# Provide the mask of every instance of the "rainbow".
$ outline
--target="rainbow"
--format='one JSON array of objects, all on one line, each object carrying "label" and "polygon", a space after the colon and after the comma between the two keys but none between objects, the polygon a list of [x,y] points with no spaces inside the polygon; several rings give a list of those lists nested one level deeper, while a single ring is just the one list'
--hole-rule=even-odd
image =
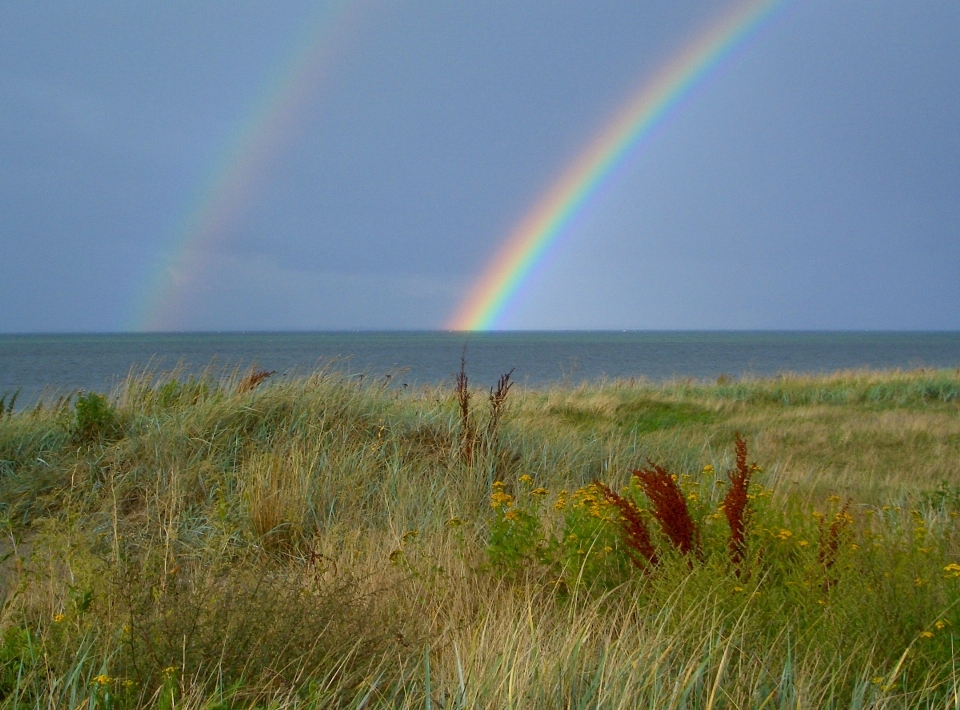
[{"label": "rainbow", "polygon": [[171,242],[145,282],[146,286],[135,305],[129,321],[132,330],[145,331],[174,330],[183,326],[184,315],[211,258],[238,222],[256,194],[257,185],[277,154],[296,132],[304,105],[328,68],[338,42],[356,23],[358,13],[349,11],[358,6],[350,0],[333,0],[319,6],[307,20],[284,60],[279,63],[245,117],[223,143],[223,148],[177,223]]},{"label": "rainbow", "polygon": [[446,325],[451,330],[489,330],[497,325],[525,282],[559,236],[614,172],[697,84],[761,26],[785,0],[753,0],[741,4],[688,45],[633,97],[567,170],[552,185],[512,232]]}]

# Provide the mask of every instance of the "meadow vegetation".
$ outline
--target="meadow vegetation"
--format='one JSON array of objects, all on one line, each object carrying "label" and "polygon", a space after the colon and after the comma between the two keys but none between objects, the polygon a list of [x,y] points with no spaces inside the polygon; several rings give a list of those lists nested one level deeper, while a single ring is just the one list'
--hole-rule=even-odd
[{"label": "meadow vegetation", "polygon": [[331,367],[298,379],[253,372],[198,376],[140,374],[109,394],[80,393],[16,411],[0,402],[0,708],[171,708],[839,708],[960,707],[960,375],[955,371],[845,372],[828,376],[673,382],[617,381],[539,389],[516,387],[509,377],[473,388],[463,368],[455,386],[403,389],[386,379],[352,377]]}]

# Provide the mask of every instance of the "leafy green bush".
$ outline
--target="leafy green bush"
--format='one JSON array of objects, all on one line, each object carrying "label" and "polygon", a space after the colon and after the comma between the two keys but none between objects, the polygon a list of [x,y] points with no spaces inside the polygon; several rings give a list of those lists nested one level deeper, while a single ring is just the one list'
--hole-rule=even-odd
[{"label": "leafy green bush", "polygon": [[800,628],[831,627],[824,643],[837,645],[850,653],[866,639],[892,657],[908,647],[931,668],[950,661],[960,624],[960,579],[958,513],[903,511],[899,507],[857,508],[833,494],[819,508],[774,502],[772,489],[750,482],[750,475],[763,469],[747,463],[745,443],[738,438],[737,464],[725,481],[717,479],[712,466],[705,466],[700,476],[674,475],[655,465],[633,472],[630,485],[618,494],[598,481],[570,493],[560,490],[552,507],[541,504],[546,490],[533,502],[523,480],[517,482],[518,498],[505,493],[505,483],[496,482],[490,499],[494,509],[486,552],[493,568],[509,578],[537,567],[563,589],[609,591],[633,579],[643,580],[645,602],[654,608],[666,602],[678,584],[701,586],[704,594],[719,594],[717,603],[732,614],[749,602],[754,618],[775,620],[787,609]]},{"label": "leafy green bush", "polygon": [[14,626],[5,630],[0,638],[0,699],[8,697],[15,690],[18,684],[18,679],[36,663],[36,650],[32,634],[25,628]]},{"label": "leafy green bush", "polygon": [[546,543],[540,521],[540,511],[544,489],[531,489],[532,479],[526,474],[517,482],[521,490],[519,501],[505,490],[507,486],[501,481],[495,481],[490,501],[495,515],[491,523],[488,551],[490,561],[497,570],[516,573],[545,559]]},{"label": "leafy green bush", "polygon": [[122,434],[122,430],[118,413],[105,396],[94,392],[79,395],[76,402],[74,420],[71,427],[71,436],[75,443],[87,444],[113,440],[120,438]]}]

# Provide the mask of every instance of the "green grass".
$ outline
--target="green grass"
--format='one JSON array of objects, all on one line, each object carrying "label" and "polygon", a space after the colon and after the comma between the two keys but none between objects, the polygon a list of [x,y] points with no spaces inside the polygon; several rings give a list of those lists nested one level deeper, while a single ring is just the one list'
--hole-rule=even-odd
[{"label": "green grass", "polygon": [[[257,383],[238,374],[220,379],[132,378],[110,396],[62,400],[0,417],[0,594],[0,707],[254,707],[527,708],[956,707],[960,581],[949,566],[960,562],[960,374],[952,371],[874,372],[719,382],[621,383],[511,391],[500,427],[490,434],[483,391],[472,397],[474,429],[483,436],[469,461],[462,454],[460,413],[451,387],[401,391],[326,370],[302,379]],[[644,572],[632,564],[613,509],[587,499],[595,478],[650,508],[629,474],[650,460],[675,473],[701,537],[702,553],[695,559],[675,552],[649,512],[645,515],[662,562]],[[739,430],[762,471],[754,474],[746,564],[732,565],[721,504]],[[836,518],[849,497],[849,520]]]}]

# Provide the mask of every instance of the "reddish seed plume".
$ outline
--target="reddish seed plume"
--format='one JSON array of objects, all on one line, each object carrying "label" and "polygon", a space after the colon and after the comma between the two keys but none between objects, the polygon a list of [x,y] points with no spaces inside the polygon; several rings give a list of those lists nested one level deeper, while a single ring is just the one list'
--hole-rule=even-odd
[{"label": "reddish seed plume", "polygon": [[728,478],[731,485],[723,500],[724,511],[730,530],[730,536],[729,547],[731,560],[736,568],[738,576],[746,553],[746,530],[750,514],[747,495],[751,477],[752,469],[747,463],[747,444],[737,431],[735,435],[736,457],[736,469],[728,472]]},{"label": "reddish seed plume", "polygon": [[684,495],[673,476],[665,469],[649,461],[650,468],[632,471],[652,505],[652,514],[674,546],[684,554],[694,552],[700,557],[700,543],[698,531],[689,513]]},{"label": "reddish seed plume", "polygon": [[819,543],[818,559],[825,569],[832,567],[836,560],[846,526],[848,522],[847,516],[851,501],[848,497],[828,528],[825,528],[823,519],[820,520]]},{"label": "reddish seed plume", "polygon": [[462,458],[468,462],[473,462],[473,445],[476,437],[470,420],[469,403],[471,395],[468,386],[468,378],[466,374],[466,347],[464,347],[461,359],[461,367],[456,379],[456,394],[460,413],[461,431],[460,454]]},{"label": "reddish seed plume", "polygon": [[237,386],[237,392],[241,393],[253,390],[262,382],[276,373],[276,371],[270,371],[260,370],[258,371],[250,370],[240,381]]},{"label": "reddish seed plume", "polygon": [[487,446],[491,447],[496,445],[497,434],[500,422],[504,413],[506,399],[509,392],[514,383],[510,380],[514,370],[512,369],[499,378],[496,390],[490,389],[489,399],[491,406],[491,413],[487,428],[486,437]]},{"label": "reddish seed plume", "polygon": [[[609,503],[616,507],[620,515],[620,523],[623,539],[629,550],[640,554],[649,566],[657,566],[659,560],[652,542],[648,528],[641,512],[634,502],[617,494],[605,484],[595,480],[595,484]],[[642,570],[645,566],[634,554],[630,554],[631,561]]]}]

